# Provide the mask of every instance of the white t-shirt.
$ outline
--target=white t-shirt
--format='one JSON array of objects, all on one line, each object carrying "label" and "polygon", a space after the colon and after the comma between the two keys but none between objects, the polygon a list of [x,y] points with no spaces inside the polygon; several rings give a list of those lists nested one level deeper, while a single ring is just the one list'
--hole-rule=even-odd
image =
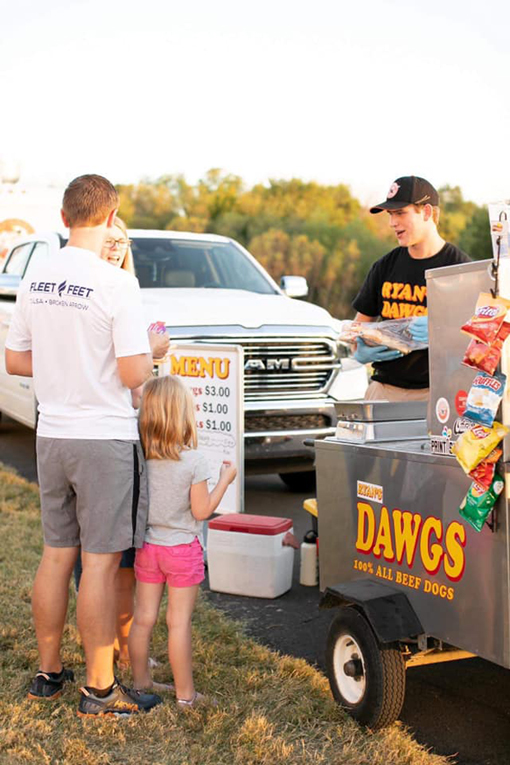
[{"label": "white t-shirt", "polygon": [[150,353],[150,349],[138,281],[130,274],[111,265],[89,250],[67,246],[49,259],[33,265],[22,282],[5,346],[14,351],[32,350],[34,388],[39,405],[38,435],[46,437],[80,439],[138,439],[136,411],[132,408],[130,391],[122,385],[118,372],[116,358]]}]

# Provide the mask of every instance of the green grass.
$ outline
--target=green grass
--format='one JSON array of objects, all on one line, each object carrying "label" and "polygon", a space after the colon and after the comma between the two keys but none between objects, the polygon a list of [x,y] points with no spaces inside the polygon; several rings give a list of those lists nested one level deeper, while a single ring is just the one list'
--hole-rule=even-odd
[{"label": "green grass", "polygon": [[[78,687],[67,687],[64,696],[52,703],[27,701],[26,690],[38,662],[30,609],[31,585],[41,552],[38,488],[0,465],[0,711],[0,763],[49,763],[61,765],[148,763],[162,765],[446,765],[447,759],[431,754],[417,744],[401,723],[375,734],[362,730],[332,701],[326,677],[303,661],[274,653],[245,636],[242,625],[230,621],[201,598],[194,619],[194,669],[197,688],[218,698],[219,707],[179,712],[170,695],[153,713],[126,720],[77,718]],[[75,669],[78,684],[84,680],[83,658],[75,622],[75,601],[72,593],[63,649],[65,664]],[[165,656],[166,642],[165,627],[162,620],[155,631],[152,653],[161,663],[154,676],[159,680],[169,679]],[[129,682],[129,672],[123,678]]]}]

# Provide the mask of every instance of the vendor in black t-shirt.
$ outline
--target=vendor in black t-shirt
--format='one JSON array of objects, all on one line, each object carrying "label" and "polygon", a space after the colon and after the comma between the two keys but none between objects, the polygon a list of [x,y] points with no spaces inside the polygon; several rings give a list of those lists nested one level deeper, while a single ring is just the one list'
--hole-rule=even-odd
[{"label": "vendor in black t-shirt", "polygon": [[[353,304],[357,312],[356,320],[368,322],[416,316],[410,329],[414,339],[428,342],[427,304],[425,270],[466,262],[470,259],[455,246],[444,241],[436,230],[439,217],[439,194],[427,180],[414,176],[397,178],[391,186],[386,201],[370,209],[371,213],[388,212],[390,225],[400,245],[373,264]],[[372,363],[374,372],[365,397],[370,400],[427,400],[429,391],[428,350],[414,351],[405,356],[384,346],[371,347],[359,340],[354,357],[362,363]]]}]

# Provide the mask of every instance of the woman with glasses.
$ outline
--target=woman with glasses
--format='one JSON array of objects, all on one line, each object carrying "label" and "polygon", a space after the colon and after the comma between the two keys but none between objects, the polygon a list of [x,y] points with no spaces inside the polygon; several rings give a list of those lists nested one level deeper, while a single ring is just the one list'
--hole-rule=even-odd
[{"label": "woman with glasses", "polygon": [[123,268],[133,275],[135,275],[134,261],[130,245],[131,241],[128,237],[127,229],[124,223],[119,217],[115,217],[114,222],[114,226],[108,237],[105,241],[101,253],[101,258],[114,266]]}]

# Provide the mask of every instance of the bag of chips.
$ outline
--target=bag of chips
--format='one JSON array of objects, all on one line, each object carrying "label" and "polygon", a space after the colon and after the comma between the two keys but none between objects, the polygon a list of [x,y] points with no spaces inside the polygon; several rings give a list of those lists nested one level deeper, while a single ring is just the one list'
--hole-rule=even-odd
[{"label": "bag of chips", "polygon": [[483,486],[487,490],[489,489],[495,476],[496,464],[492,462],[488,462],[487,460],[483,460],[469,473],[469,477],[473,479],[474,482]]},{"label": "bag of chips", "polygon": [[461,434],[453,446],[452,451],[466,474],[468,474],[483,460],[490,454],[504,437],[510,432],[509,428],[495,421],[492,427],[481,425],[475,425],[472,429]]},{"label": "bag of chips", "polygon": [[496,464],[499,460],[503,453],[503,450],[500,448],[494,448],[485,459],[484,461],[489,463],[493,463]]},{"label": "bag of chips", "polygon": [[494,342],[489,346],[475,339],[471,340],[466,350],[462,363],[467,366],[483,371],[490,375],[494,375],[502,353],[503,344],[510,333],[510,322],[504,321],[498,333]]},{"label": "bag of chips", "polygon": [[488,516],[504,488],[504,481],[497,473],[488,490],[478,483],[473,482],[459,508],[459,513],[476,531],[480,532]]},{"label": "bag of chips", "polygon": [[477,465],[468,475],[476,482],[487,488],[489,488],[495,475],[496,465],[503,453],[502,448],[495,448],[490,452],[488,456]]},{"label": "bag of chips", "polygon": [[506,376],[500,373],[496,373],[493,377],[482,373],[477,375],[474,379],[467,398],[466,409],[463,416],[480,423],[491,427],[493,423],[505,390]]},{"label": "bag of chips", "polygon": [[505,319],[506,314],[510,308],[510,300],[500,297],[494,297],[489,293],[480,293],[477,302],[474,316],[461,327],[461,331],[477,339],[486,345],[490,345],[495,341]]}]

